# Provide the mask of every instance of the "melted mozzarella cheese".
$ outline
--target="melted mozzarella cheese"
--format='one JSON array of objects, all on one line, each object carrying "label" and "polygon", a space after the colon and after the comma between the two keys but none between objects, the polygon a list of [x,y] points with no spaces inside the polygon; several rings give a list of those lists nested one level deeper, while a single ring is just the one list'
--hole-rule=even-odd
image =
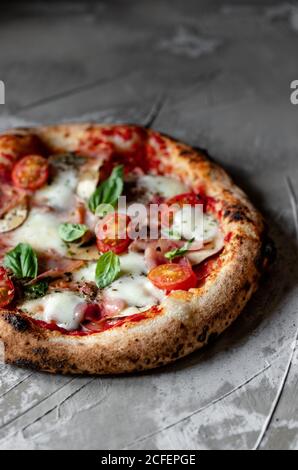
[{"label": "melted mozzarella cheese", "polygon": [[86,281],[87,282],[95,282],[95,276],[96,262],[90,262],[85,266],[74,272],[73,273],[73,280],[76,282]]},{"label": "melted mozzarella cheese", "polygon": [[204,214],[203,219],[203,235],[204,243],[206,243],[210,241],[215,239],[217,237],[219,230],[218,223],[214,217],[212,215],[208,214]]},{"label": "melted mozzarella cheese", "polygon": [[78,183],[76,191],[78,195],[81,199],[88,200],[95,190],[98,182],[92,179],[86,179],[88,178],[84,179],[83,179]]},{"label": "melted mozzarella cheese", "polygon": [[32,248],[38,251],[54,250],[62,255],[65,255],[67,250],[66,246],[60,238],[58,233],[58,229],[60,222],[54,213],[48,212],[44,212],[36,208],[32,208],[27,219],[16,231],[12,232],[11,239],[11,243],[15,245],[22,242],[30,244]]},{"label": "melted mozzarella cheese", "polygon": [[45,203],[54,208],[65,210],[73,205],[73,197],[74,193],[77,183],[77,174],[74,169],[60,170],[52,183],[39,190],[35,193],[34,200],[38,203]]},{"label": "melted mozzarella cheese", "polygon": [[[146,273],[146,268],[143,255],[136,253],[131,252],[120,256],[120,261],[121,273],[125,274],[129,273],[138,274]],[[73,273],[73,280],[76,282],[84,281],[91,282],[95,282],[95,276],[96,262],[91,262],[87,264],[87,265]]]},{"label": "melted mozzarella cheese", "polygon": [[128,307],[149,307],[156,304],[162,300],[165,295],[163,291],[157,288],[149,281],[147,277],[143,275],[132,274],[130,275],[125,275],[116,280],[108,287],[104,289],[105,294],[111,299],[119,299],[124,301]]},{"label": "melted mozzarella cheese", "polygon": [[69,330],[74,330],[78,328],[80,323],[83,319],[83,313],[76,307],[83,302],[82,298],[70,292],[57,292],[55,293],[49,294],[42,298],[25,302],[21,307],[22,311],[27,311],[35,317],[49,323],[53,321],[60,327]]},{"label": "melted mozzarella cheese", "polygon": [[183,183],[177,179],[169,177],[148,175],[139,177],[137,185],[145,190],[149,197],[153,195],[157,194],[166,198],[170,198],[179,194],[187,192],[188,190],[187,186]]},{"label": "melted mozzarella cheese", "polygon": [[147,271],[143,255],[139,253],[129,252],[129,253],[121,255],[120,258],[120,264],[121,270],[123,273],[127,273],[142,274],[146,273]]},{"label": "melted mozzarella cheese", "polygon": [[202,241],[206,243],[212,240],[217,236],[218,232],[218,224],[215,218],[208,214],[203,214],[200,207],[196,208],[189,205],[186,205],[180,210],[175,213],[173,222],[172,229],[173,234],[183,238],[189,240],[193,238],[197,241]]},{"label": "melted mozzarella cheese", "polygon": [[[125,306],[120,315],[130,315],[145,310],[151,306],[160,302],[165,296],[164,292],[153,285],[146,276],[146,268],[143,255],[131,252],[120,256],[121,273],[119,277],[103,290],[104,296],[106,296],[111,300],[120,300],[124,302]],[[73,273],[73,278],[75,282],[83,281],[95,282],[95,275],[96,263],[93,262]]]}]

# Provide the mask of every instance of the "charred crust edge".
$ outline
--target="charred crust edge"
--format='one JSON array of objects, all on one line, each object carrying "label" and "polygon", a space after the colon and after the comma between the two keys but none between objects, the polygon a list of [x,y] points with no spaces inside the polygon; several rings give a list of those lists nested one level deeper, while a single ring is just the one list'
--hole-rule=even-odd
[{"label": "charred crust edge", "polygon": [[277,256],[277,252],[275,244],[271,237],[270,238],[266,232],[263,237],[262,243],[259,256],[256,260],[256,266],[259,271],[263,271],[269,268],[275,261]]},{"label": "charred crust edge", "polygon": [[4,315],[4,317],[5,321],[11,325],[14,329],[15,331],[23,333],[23,332],[27,331],[29,327],[29,323],[26,319],[19,315],[12,313],[8,313]]}]

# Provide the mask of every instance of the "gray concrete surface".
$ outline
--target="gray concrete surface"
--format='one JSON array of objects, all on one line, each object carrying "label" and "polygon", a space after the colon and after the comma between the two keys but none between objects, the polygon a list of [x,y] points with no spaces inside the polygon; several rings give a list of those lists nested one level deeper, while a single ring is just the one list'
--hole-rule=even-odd
[{"label": "gray concrete surface", "polygon": [[1,129],[20,124],[86,120],[148,124],[191,144],[206,148],[234,177],[266,215],[278,250],[278,259],[273,270],[236,323],[213,345],[169,367],[149,373],[125,377],[87,378],[52,376],[0,365],[0,449],[7,449],[271,449],[298,449],[298,357],[297,353],[298,311],[298,265],[297,248],[298,226],[298,107],[290,103],[290,82],[298,77],[298,8],[293,4],[269,0],[244,2],[156,0],[151,1],[129,0],[123,1],[25,3],[17,6],[10,3],[2,10],[0,20],[0,78],[6,84],[6,104],[0,106],[0,125]]}]

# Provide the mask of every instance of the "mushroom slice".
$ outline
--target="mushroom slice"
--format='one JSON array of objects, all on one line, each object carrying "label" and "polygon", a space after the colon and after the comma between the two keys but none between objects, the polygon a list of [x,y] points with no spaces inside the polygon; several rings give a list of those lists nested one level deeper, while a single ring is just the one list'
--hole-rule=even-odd
[{"label": "mushroom slice", "polygon": [[6,212],[0,219],[0,233],[8,232],[13,230],[20,226],[26,219],[28,215],[28,207],[25,199],[21,202],[20,202]]},{"label": "mushroom slice", "polygon": [[99,258],[99,252],[97,247],[95,244],[90,246],[81,246],[74,244],[70,244],[66,256],[68,258],[79,260],[88,261],[97,261]]}]

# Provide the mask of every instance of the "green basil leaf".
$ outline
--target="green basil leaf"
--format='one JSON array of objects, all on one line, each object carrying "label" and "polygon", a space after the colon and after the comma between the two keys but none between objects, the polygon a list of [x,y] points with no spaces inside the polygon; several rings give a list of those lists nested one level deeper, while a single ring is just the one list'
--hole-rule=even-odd
[{"label": "green basil leaf", "polygon": [[118,164],[113,170],[109,178],[108,178],[99,185],[89,199],[88,206],[91,211],[95,214],[97,207],[101,204],[109,204],[114,207],[117,201],[123,190],[123,166]]},{"label": "green basil leaf", "polygon": [[173,258],[181,256],[183,255],[188,251],[191,244],[193,243],[194,239],[193,237],[192,239],[187,241],[182,247],[174,249],[166,253],[165,252],[165,257],[170,260],[175,259]]},{"label": "green basil leaf", "polygon": [[24,294],[26,298],[27,299],[31,300],[32,299],[36,299],[40,297],[42,297],[47,293],[48,287],[48,282],[44,280],[42,280],[32,285],[28,285],[24,287]]},{"label": "green basil leaf", "polygon": [[37,276],[38,268],[38,262],[37,255],[29,244],[24,243],[20,243],[12,250],[6,253],[4,260],[4,265],[8,268],[14,273],[16,277],[21,278],[34,278]]},{"label": "green basil leaf", "polygon": [[95,279],[96,283],[99,288],[103,288],[111,284],[115,280],[118,275],[120,271],[120,261],[119,256],[112,252],[113,251],[109,251],[100,256],[96,266],[95,275]]},{"label": "green basil leaf", "polygon": [[61,239],[66,242],[73,242],[81,238],[88,231],[88,227],[86,225],[82,224],[61,223],[59,226],[58,232]]}]

